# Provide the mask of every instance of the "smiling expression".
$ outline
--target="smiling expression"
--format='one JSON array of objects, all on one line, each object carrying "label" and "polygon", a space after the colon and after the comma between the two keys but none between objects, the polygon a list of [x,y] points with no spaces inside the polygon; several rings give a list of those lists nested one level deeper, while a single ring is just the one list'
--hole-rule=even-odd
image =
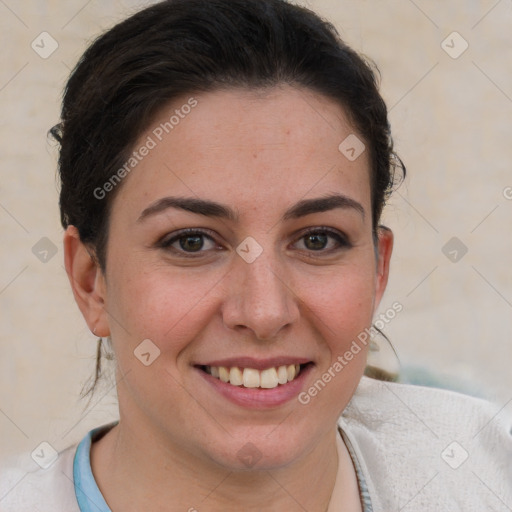
[{"label": "smiling expression", "polygon": [[[165,439],[168,444],[232,468],[240,467],[236,452],[249,440],[261,451],[263,467],[278,467],[310,450],[321,436],[330,431],[354,392],[364,369],[366,353],[363,349],[307,407],[299,403],[296,396],[313,384],[370,324],[385,287],[390,243],[380,238],[377,261],[372,227],[370,177],[368,150],[351,162],[337,148],[354,131],[339,103],[307,90],[285,86],[262,92],[235,89],[194,95],[199,104],[145,156],[124,180],[114,200],[110,219],[105,276],[99,280],[105,308],[99,326],[111,334],[119,371],[118,391],[121,421]],[[133,354],[144,339],[161,352],[147,367]],[[140,141],[146,140],[154,127],[167,120],[179,101],[162,109]]]}]

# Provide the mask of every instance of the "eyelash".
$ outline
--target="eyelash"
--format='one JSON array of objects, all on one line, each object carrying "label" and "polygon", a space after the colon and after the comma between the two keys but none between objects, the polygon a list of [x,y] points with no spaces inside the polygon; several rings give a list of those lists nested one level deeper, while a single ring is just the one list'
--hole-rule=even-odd
[{"label": "eyelash", "polygon": [[[164,238],[157,242],[157,247],[177,253],[182,257],[189,258],[197,258],[202,256],[206,251],[201,250],[194,252],[189,252],[171,247],[175,242],[190,236],[203,236],[215,243],[215,239],[212,231],[193,228],[186,228],[176,233],[170,238]],[[337,243],[337,247],[329,249],[310,250],[306,249],[300,249],[312,254],[328,254],[345,249],[350,249],[352,245],[346,236],[330,228],[324,227],[317,227],[308,229],[302,233],[295,243],[303,239],[308,236],[318,234],[324,234],[334,239]]]}]

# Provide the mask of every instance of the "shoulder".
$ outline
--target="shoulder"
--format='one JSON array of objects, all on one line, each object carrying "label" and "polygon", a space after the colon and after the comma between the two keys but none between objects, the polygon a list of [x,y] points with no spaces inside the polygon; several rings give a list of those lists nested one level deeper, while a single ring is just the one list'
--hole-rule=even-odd
[{"label": "shoulder", "polygon": [[340,425],[351,441],[358,457],[362,459],[365,475],[384,508],[404,507],[410,500],[412,509],[419,511],[429,510],[433,503],[456,507],[465,504],[466,510],[487,510],[507,504],[512,507],[512,420],[503,404],[496,404],[451,391],[410,385],[383,382],[363,377],[354,396],[340,419]]},{"label": "shoulder", "polygon": [[[393,432],[399,417],[400,425],[413,424],[421,431],[429,432],[435,437],[437,428],[440,434],[460,435],[462,428],[475,435],[486,426],[496,433],[500,432],[512,440],[512,417],[503,404],[498,404],[453,391],[416,385],[393,383],[375,380],[367,377],[363,377],[352,399],[343,414],[347,421],[361,422],[373,429],[389,429]],[[481,439],[487,439],[485,434]]]},{"label": "shoulder", "polygon": [[73,477],[73,462],[76,449],[76,444],[59,453],[55,461],[45,469],[38,467],[28,454],[11,459],[0,472],[0,511],[5,512],[45,512],[49,510],[72,512],[80,512],[75,495]]}]

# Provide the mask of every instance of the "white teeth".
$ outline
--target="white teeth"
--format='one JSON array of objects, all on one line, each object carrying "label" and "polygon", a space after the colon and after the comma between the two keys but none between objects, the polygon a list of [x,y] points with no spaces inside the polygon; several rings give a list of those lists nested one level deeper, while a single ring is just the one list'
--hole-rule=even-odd
[{"label": "white teeth", "polygon": [[229,383],[235,386],[243,386],[247,388],[257,388],[272,389],[279,385],[283,385],[295,379],[300,372],[300,365],[296,364],[282,365],[278,367],[273,367],[260,371],[252,368],[224,367],[206,366],[205,371],[214,377],[220,379],[222,382]]},{"label": "white teeth", "polygon": [[287,367],[285,366],[279,366],[277,372],[278,383],[282,385],[282,384],[286,384],[288,381],[287,371]]},{"label": "white teeth", "polygon": [[296,370],[295,365],[292,364],[287,366],[287,375],[288,381],[290,381],[294,379],[296,372]]},{"label": "white teeth", "polygon": [[269,389],[274,388],[278,386],[278,379],[277,372],[275,368],[272,368],[261,371],[260,376],[260,387]]},{"label": "white teeth", "polygon": [[243,384],[243,376],[241,370],[237,367],[232,367],[229,372],[229,382],[235,386],[239,386]]},{"label": "white teeth", "polygon": [[228,368],[224,367],[220,367],[218,368],[219,372],[219,377],[221,381],[226,383],[229,382],[229,372]]},{"label": "white teeth", "polygon": [[258,370],[250,368],[245,368],[243,372],[243,385],[248,388],[255,388],[260,386],[260,373]]}]

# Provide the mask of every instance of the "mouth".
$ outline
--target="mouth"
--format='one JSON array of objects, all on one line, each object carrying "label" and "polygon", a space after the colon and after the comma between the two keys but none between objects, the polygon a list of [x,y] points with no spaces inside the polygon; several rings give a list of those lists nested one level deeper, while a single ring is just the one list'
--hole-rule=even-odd
[{"label": "mouth", "polygon": [[266,368],[261,370],[249,367],[227,366],[217,366],[203,365],[197,366],[199,369],[224,383],[237,387],[267,389],[273,389],[287,384],[295,380],[305,368],[313,364],[309,362],[304,364],[293,364],[274,366]]},{"label": "mouth", "polygon": [[294,357],[281,357],[263,360],[248,358],[226,359],[215,361],[210,361],[206,364],[192,364],[195,370],[201,377],[207,388],[195,388],[205,390],[209,397],[216,400],[219,396],[240,407],[259,410],[270,409],[282,406],[293,401],[305,386],[309,375],[315,366],[314,362],[305,358],[301,359]]}]

